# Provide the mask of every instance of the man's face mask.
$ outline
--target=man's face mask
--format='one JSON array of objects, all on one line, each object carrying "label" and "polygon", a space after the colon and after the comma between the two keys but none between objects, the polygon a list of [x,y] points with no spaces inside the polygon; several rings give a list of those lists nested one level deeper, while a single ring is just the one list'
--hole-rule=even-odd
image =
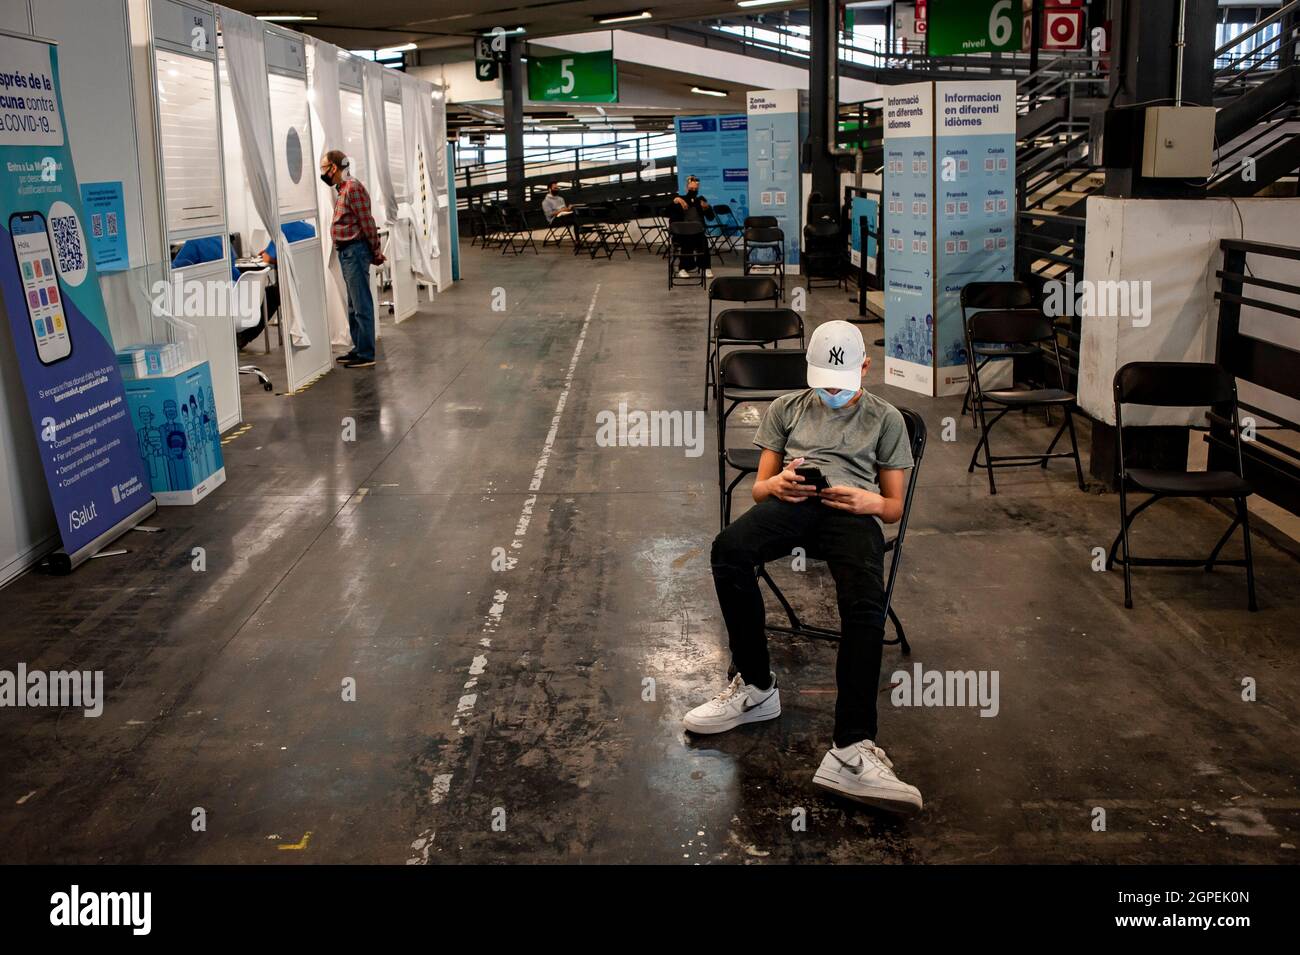
[{"label": "man's face mask", "polygon": [[323,183],[328,186],[333,186],[333,171],[335,167],[331,164],[325,171],[321,173],[320,178]]},{"label": "man's face mask", "polygon": [[828,407],[832,409],[838,409],[843,407],[849,403],[857,394],[857,390],[840,389],[834,394],[825,389],[819,388],[814,389],[823,403]]}]

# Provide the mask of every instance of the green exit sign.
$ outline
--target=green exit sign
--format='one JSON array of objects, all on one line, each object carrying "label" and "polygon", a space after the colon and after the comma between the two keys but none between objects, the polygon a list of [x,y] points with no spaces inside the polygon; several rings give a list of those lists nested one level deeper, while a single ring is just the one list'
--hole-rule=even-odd
[{"label": "green exit sign", "polygon": [[597,51],[589,53],[574,53],[555,56],[530,58],[528,62],[528,77],[529,99],[540,101],[618,102],[617,72],[612,51]]},{"label": "green exit sign", "polygon": [[927,6],[927,54],[935,56],[980,53],[1020,51],[1022,46],[1024,16],[1021,0],[930,0]]}]

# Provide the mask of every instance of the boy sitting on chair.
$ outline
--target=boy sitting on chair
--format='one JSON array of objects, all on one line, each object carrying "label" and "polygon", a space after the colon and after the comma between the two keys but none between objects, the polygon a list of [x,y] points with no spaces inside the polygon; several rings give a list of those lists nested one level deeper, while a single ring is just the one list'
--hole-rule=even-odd
[{"label": "boy sitting on chair", "polygon": [[[815,783],[852,799],[894,812],[919,812],[923,802],[918,789],[897,779],[885,751],[878,746],[876,703],[884,637],[883,524],[899,522],[904,508],[906,472],[913,464],[905,419],[895,407],[863,390],[861,381],[870,364],[859,329],[846,321],[830,321],[815,330],[807,350],[809,389],[777,397],[767,409],[754,441],[763,451],[752,492],[756,505],[724,529],[713,541],[711,560],[715,586],[728,633],[735,675],[720,695],[688,712],[682,722],[691,733],[712,734],[780,716],[779,693],[767,650],[764,606],[755,569],[762,563],[789,556],[799,546],[826,559],[835,582],[842,632],[836,666],[837,694],[833,743],[813,778]],[[829,486],[820,491],[795,474],[798,467],[818,467]]]}]

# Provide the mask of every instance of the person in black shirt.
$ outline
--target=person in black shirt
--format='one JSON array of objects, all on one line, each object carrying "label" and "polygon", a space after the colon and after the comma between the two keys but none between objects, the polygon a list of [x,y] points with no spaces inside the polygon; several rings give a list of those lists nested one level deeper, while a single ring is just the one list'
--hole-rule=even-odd
[{"label": "person in black shirt", "polygon": [[[693,175],[687,177],[687,192],[676,194],[670,205],[670,222],[698,222],[705,226],[707,220],[714,218],[714,214],[709,204],[699,192],[699,179]],[[702,268],[706,277],[712,278],[707,236],[703,234],[696,237],[684,237],[679,244],[685,254],[682,256],[679,277],[688,278],[690,272]]]}]

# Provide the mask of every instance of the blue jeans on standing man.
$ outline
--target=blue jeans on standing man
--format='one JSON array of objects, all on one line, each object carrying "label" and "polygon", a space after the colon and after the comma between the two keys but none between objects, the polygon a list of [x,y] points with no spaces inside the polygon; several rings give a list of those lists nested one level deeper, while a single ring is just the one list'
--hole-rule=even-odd
[{"label": "blue jeans on standing man", "polygon": [[375,323],[374,306],[370,282],[370,269],[373,257],[369,244],[363,240],[354,240],[338,247],[339,261],[347,292],[348,323],[356,357],[371,362],[375,357]]}]

